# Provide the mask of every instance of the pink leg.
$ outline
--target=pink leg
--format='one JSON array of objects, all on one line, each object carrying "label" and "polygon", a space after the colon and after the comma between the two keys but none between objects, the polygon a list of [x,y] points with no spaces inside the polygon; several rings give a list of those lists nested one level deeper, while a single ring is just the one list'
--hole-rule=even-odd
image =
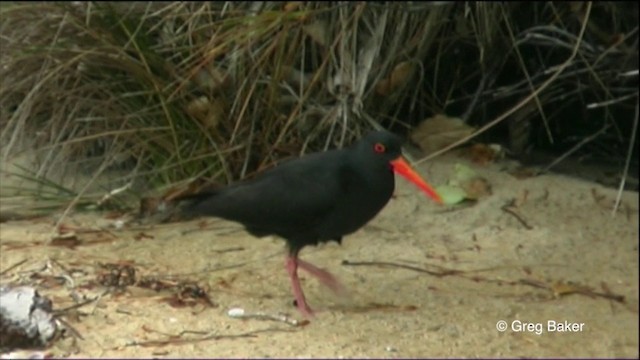
[{"label": "pink leg", "polygon": [[299,267],[318,279],[321,283],[329,288],[337,294],[341,295],[346,293],[346,288],[329,272],[301,259],[296,259]]},{"label": "pink leg", "polygon": [[[313,312],[306,302],[304,294],[301,287],[299,279],[297,273],[297,269],[300,261],[297,257],[293,256],[288,256],[286,263],[286,268],[289,274],[294,295],[299,311],[307,318],[313,317]],[[299,265],[304,268],[302,264]]]}]

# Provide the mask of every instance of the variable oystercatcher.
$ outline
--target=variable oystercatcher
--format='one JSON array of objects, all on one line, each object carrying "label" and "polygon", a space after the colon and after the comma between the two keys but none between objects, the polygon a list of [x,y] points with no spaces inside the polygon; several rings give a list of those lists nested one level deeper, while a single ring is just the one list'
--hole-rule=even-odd
[{"label": "variable oystercatcher", "polygon": [[355,232],[375,216],[390,200],[395,187],[394,172],[407,178],[437,202],[441,202],[439,195],[411,168],[401,155],[402,140],[397,136],[387,131],[376,131],[368,134],[350,147],[311,154],[285,162],[258,175],[250,180],[232,184],[216,191],[188,196],[191,200],[181,211],[188,216],[214,216],[241,223],[250,234],[258,237],[276,235],[285,239],[288,247],[286,265],[298,309],[307,317],[313,314],[305,299],[297,273],[298,266],[315,277],[322,283],[338,293],[343,288],[332,274],[298,258],[303,247],[333,240],[340,243],[343,236]]}]

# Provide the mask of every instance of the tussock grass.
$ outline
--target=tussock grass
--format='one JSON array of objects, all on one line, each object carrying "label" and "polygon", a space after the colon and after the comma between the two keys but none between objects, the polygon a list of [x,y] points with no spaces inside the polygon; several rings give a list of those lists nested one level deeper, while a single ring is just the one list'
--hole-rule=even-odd
[{"label": "tussock grass", "polygon": [[[637,3],[596,3],[586,19],[584,3],[465,3],[449,2],[381,4],[300,2],[19,3],[13,2],[0,5],[0,135],[4,173],[18,172],[10,163],[20,153],[34,154],[34,165],[28,179],[35,182],[59,182],[64,174],[85,174],[83,183],[64,188],[74,195],[73,205],[129,184],[130,196],[204,177],[224,183],[247,177],[280,159],[311,151],[344,145],[372,127],[386,127],[402,132],[434,113],[452,113],[475,125],[482,125],[534,92],[575,48],[581,24],[588,24],[573,64],[540,94],[521,116],[528,145],[558,144],[568,148],[607,126],[596,139],[583,144],[586,153],[626,157],[632,118],[623,118],[637,103]],[[106,184],[100,179],[110,174],[118,174]]]}]

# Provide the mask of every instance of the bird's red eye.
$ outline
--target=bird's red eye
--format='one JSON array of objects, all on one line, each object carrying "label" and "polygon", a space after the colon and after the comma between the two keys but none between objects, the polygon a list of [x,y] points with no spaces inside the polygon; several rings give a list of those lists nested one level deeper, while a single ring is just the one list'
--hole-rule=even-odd
[{"label": "bird's red eye", "polygon": [[377,153],[383,153],[387,150],[386,149],[384,145],[380,143],[376,143],[374,146],[374,151]]}]

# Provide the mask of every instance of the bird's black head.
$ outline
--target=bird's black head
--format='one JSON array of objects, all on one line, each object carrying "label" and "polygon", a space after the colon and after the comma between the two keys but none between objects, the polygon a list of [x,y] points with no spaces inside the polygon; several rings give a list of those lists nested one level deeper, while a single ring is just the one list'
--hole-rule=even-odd
[{"label": "bird's black head", "polygon": [[373,173],[373,176],[382,176],[381,170],[398,173],[416,185],[437,202],[441,203],[442,201],[440,197],[431,186],[426,183],[420,176],[406,161],[402,156],[402,139],[399,137],[387,131],[377,131],[369,133],[362,138],[354,147],[352,160],[360,170]]},{"label": "bird's black head", "polygon": [[366,159],[382,164],[389,164],[396,159],[402,154],[402,139],[396,135],[386,131],[372,131],[365,135],[357,144],[357,151],[362,160]]}]

